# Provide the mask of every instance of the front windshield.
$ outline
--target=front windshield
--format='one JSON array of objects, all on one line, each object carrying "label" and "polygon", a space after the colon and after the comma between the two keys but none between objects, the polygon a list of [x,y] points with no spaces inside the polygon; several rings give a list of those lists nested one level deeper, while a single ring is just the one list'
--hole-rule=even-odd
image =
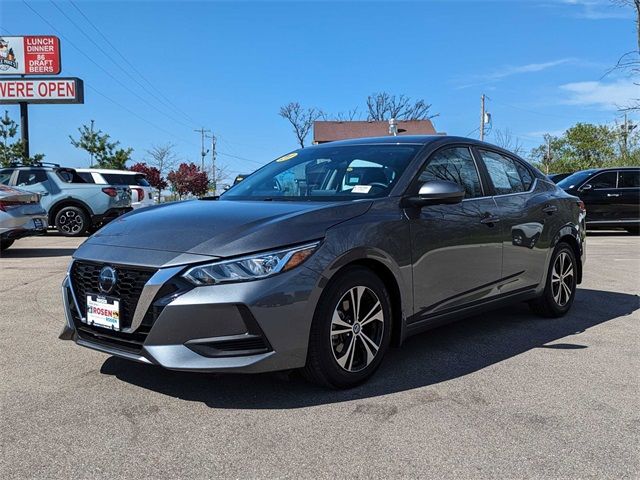
[{"label": "front windshield", "polygon": [[313,147],[299,150],[283,156],[270,163],[234,186],[222,195],[221,200],[294,200],[331,201],[386,196],[422,145],[397,144],[391,145],[378,145],[325,146],[317,148]]},{"label": "front windshield", "polygon": [[597,172],[588,170],[586,171],[580,171],[568,176],[557,183],[559,187],[565,190],[569,189],[574,188],[582,184],[585,180]]}]

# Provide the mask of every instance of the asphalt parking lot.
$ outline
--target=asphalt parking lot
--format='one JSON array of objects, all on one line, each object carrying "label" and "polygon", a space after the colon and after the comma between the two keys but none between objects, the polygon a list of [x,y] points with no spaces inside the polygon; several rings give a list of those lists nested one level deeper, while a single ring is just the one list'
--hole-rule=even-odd
[{"label": "asphalt parking lot", "polygon": [[57,339],[63,323],[59,287],[71,255],[80,241],[51,235],[19,241],[0,258],[0,477],[4,479],[45,478],[244,478],[267,477],[310,478],[362,477],[373,478],[640,478],[640,376],[639,345],[640,237],[619,233],[599,233],[589,237],[586,274],[571,314],[560,320],[537,319],[522,305],[464,320],[408,340],[402,349],[393,349],[378,373],[368,384],[346,392],[322,390],[301,380],[296,374],[218,375],[177,373],[113,358]]}]

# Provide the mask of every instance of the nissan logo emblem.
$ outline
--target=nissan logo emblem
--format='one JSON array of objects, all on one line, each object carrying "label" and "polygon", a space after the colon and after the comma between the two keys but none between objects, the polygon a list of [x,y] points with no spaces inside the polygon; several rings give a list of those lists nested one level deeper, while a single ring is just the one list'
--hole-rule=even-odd
[{"label": "nissan logo emblem", "polygon": [[101,292],[107,294],[111,292],[115,286],[117,281],[117,275],[115,269],[109,266],[106,266],[101,269],[98,280],[98,286]]}]

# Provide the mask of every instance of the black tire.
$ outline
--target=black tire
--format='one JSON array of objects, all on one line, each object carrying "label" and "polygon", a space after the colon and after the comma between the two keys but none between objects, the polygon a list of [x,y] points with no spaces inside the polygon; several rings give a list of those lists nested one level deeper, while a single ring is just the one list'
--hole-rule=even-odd
[{"label": "black tire", "polygon": [[[389,346],[391,336],[392,314],[390,297],[381,279],[368,268],[359,267],[349,267],[339,274],[324,291],[316,308],[311,328],[306,366],[302,369],[304,376],[315,383],[333,388],[350,388],[363,382],[371,376],[379,366]],[[360,294],[360,301],[352,301],[351,293]],[[358,309],[362,309],[357,316],[362,323],[353,320]],[[356,309],[352,308],[354,303],[360,306]]]},{"label": "black tire", "polygon": [[577,277],[578,269],[575,254],[571,246],[561,241],[555,248],[549,267],[545,288],[543,293],[540,297],[529,302],[529,306],[534,313],[547,318],[557,318],[565,315],[570,309],[574,300],[577,286]]},{"label": "black tire", "polygon": [[15,240],[5,239],[0,239],[0,251],[3,251],[9,248],[13,244]]},{"label": "black tire", "polygon": [[55,217],[55,225],[57,229],[62,235],[70,237],[76,237],[84,235],[90,226],[90,221],[88,216],[83,209],[75,206],[67,206],[58,211]]}]

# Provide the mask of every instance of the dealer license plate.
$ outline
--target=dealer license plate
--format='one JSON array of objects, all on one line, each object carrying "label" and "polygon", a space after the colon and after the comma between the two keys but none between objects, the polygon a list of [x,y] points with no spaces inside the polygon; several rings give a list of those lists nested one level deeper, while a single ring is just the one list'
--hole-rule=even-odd
[{"label": "dealer license plate", "polygon": [[120,330],[119,313],[119,300],[114,298],[104,296],[95,294],[89,294],[87,297],[87,323],[90,325],[94,325],[115,330]]},{"label": "dealer license plate", "polygon": [[42,219],[33,219],[34,225],[36,230],[41,230],[45,227],[44,226]]}]

